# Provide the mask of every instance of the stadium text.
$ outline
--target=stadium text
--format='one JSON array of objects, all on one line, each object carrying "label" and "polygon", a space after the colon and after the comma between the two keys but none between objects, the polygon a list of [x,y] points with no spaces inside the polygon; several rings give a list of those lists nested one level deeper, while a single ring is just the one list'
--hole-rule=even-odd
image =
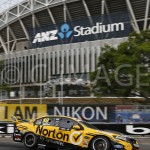
[{"label": "stadium text", "polygon": [[96,26],[90,27],[85,27],[85,28],[81,26],[76,26],[74,29],[74,31],[78,34],[73,35],[76,36],[78,36],[76,37],[81,36],[94,34],[103,33],[112,32],[117,31],[124,30],[124,23],[115,23],[106,25],[102,25],[102,23],[96,23]]}]

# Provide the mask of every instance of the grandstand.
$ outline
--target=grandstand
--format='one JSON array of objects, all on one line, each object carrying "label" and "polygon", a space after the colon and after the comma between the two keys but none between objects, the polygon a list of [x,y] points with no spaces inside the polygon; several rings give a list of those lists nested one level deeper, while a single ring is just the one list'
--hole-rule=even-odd
[{"label": "grandstand", "polygon": [[[45,97],[43,85],[47,82],[54,79],[71,78],[76,74],[77,78],[86,78],[88,73],[95,70],[97,61],[101,53],[101,48],[106,44],[113,46],[117,46],[118,44],[127,40],[127,37],[130,32],[134,31],[138,33],[142,30],[150,29],[150,0],[25,0],[4,10],[0,13],[0,60],[4,60],[4,69],[1,74],[1,78],[2,82],[7,82],[10,86],[9,92],[2,91],[2,98],[20,98]],[[95,25],[96,20],[100,18],[106,20],[110,25],[115,18],[119,22],[122,17],[119,15],[123,13],[128,15],[129,20],[125,20],[131,27],[127,29],[128,34],[118,35],[117,37],[113,35],[108,36],[104,34],[104,38],[98,37],[96,35],[91,37],[78,39],[78,41],[73,39],[68,42],[63,42],[63,36],[59,36],[62,38],[59,42],[55,42],[55,37],[54,33],[56,30],[60,30],[60,26],[65,23],[73,26],[84,23],[84,27],[88,21],[90,27],[95,26],[97,29],[97,24]],[[58,85],[52,88],[52,92],[47,96],[54,97],[60,96],[60,90],[64,90],[63,96],[71,96],[90,97],[89,90],[85,87],[72,85],[70,86],[64,85],[64,87]],[[53,36],[52,43],[46,41],[47,37],[42,38],[37,35],[43,33],[44,35],[49,34]],[[122,24],[118,24],[123,31],[123,28]],[[69,30],[65,25],[65,29],[69,32]],[[68,37],[72,34],[71,30]],[[36,41],[34,45],[33,39]]]}]

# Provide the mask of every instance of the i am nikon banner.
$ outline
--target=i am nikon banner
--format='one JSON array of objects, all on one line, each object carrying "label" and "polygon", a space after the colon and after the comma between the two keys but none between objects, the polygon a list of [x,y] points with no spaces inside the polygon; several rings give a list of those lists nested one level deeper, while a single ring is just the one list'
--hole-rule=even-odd
[{"label": "i am nikon banner", "polygon": [[114,122],[115,120],[115,106],[111,105],[55,105],[37,104],[0,104],[0,121],[11,121],[11,116],[14,115],[20,116],[21,119],[32,120],[38,117],[49,115],[70,116],[72,117],[81,119],[92,123],[103,122]]},{"label": "i am nikon banner", "polygon": [[123,37],[128,36],[131,31],[131,26],[129,16],[127,12],[118,12],[120,13],[105,14],[98,16],[94,16],[81,18],[78,20],[74,20],[63,23],[65,22],[63,22],[59,24],[47,24],[46,26],[35,28],[31,28],[27,30],[29,30],[30,42],[30,48],[42,47],[60,44],[73,43],[88,41],[92,41],[101,39],[105,39]]}]

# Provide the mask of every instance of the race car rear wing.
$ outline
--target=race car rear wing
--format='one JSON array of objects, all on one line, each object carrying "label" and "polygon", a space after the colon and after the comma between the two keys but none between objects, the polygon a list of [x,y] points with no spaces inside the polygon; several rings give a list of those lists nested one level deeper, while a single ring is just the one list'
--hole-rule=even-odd
[{"label": "race car rear wing", "polygon": [[20,123],[21,122],[30,122],[28,120],[24,120],[20,118],[22,117],[18,116],[11,116],[12,121],[16,124]]},{"label": "race car rear wing", "polygon": [[22,120],[17,116],[11,116],[12,121],[16,124],[20,122]]}]

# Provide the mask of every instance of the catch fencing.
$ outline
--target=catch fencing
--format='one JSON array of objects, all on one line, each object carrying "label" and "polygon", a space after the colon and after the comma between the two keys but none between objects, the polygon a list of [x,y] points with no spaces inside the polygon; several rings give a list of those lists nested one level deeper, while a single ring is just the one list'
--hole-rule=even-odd
[{"label": "catch fencing", "polygon": [[[150,124],[109,124],[111,123],[105,124],[98,123],[96,124],[92,124],[95,126],[99,129],[105,131],[103,130],[110,131],[120,132],[127,135],[138,135],[142,136],[146,135],[150,135]],[[0,135],[6,134],[5,135],[9,134],[9,135],[14,133],[15,124],[14,124],[11,122],[0,122]]]}]

